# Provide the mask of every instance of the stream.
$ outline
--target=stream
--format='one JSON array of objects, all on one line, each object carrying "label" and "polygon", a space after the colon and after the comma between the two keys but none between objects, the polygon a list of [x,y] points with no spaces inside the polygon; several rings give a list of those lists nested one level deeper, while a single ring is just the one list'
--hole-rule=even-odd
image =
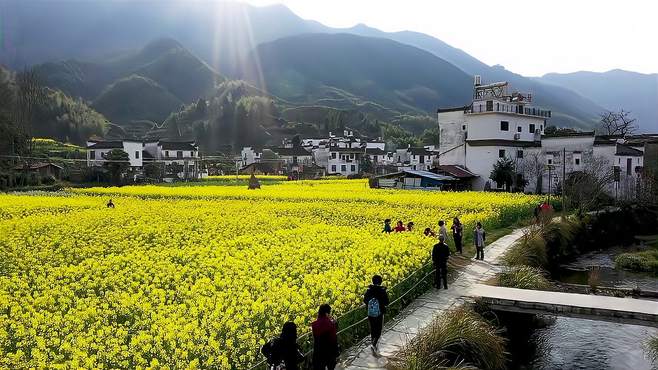
[{"label": "stream", "polygon": [[[523,325],[509,326],[510,349],[512,360],[511,369],[618,369],[649,370],[653,368],[644,353],[643,344],[653,335],[658,335],[658,328],[563,317],[545,317],[539,328],[529,329]],[[612,248],[604,251],[585,254],[569,264],[563,265],[556,279],[566,283],[587,285],[588,281],[588,267],[593,266],[600,266],[600,286],[627,288],[639,287],[644,290],[658,291],[658,278],[651,274],[629,272],[614,269],[614,256],[622,251],[620,248]]]}]

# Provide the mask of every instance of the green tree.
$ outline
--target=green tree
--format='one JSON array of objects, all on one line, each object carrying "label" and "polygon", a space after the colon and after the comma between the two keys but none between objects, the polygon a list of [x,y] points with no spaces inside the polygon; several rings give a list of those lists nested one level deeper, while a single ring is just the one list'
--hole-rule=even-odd
[{"label": "green tree", "polygon": [[499,185],[504,185],[506,190],[506,191],[510,191],[514,181],[515,174],[514,165],[513,161],[509,158],[501,158],[494,165],[492,170],[490,174],[490,179],[494,181]]},{"label": "green tree", "polygon": [[438,146],[439,144],[439,130],[438,126],[434,127],[424,130],[421,136],[421,140],[424,145],[434,145]]},{"label": "green tree", "polygon": [[372,161],[369,155],[366,155],[361,158],[360,164],[359,166],[362,173],[366,173],[370,174],[374,173],[374,166]]},{"label": "green tree", "polygon": [[129,167],[130,166],[129,157],[127,153],[120,149],[114,149],[106,154],[105,158],[106,162],[102,165],[110,172],[112,180],[116,184],[120,184],[122,176]]}]

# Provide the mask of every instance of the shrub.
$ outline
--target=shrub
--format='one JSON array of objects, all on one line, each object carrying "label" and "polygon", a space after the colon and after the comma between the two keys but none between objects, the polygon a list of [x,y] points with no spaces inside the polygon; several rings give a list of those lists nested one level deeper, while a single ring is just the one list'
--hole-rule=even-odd
[{"label": "shrub", "polygon": [[658,336],[652,336],[646,345],[646,348],[647,356],[654,365],[658,365]]},{"label": "shrub", "polygon": [[543,267],[547,265],[548,259],[546,247],[546,243],[540,229],[536,228],[532,228],[513,246],[508,251],[503,258],[504,263],[509,266],[522,266]]},{"label": "shrub", "polygon": [[537,268],[526,266],[514,266],[514,267],[507,269],[498,275],[499,282],[499,286],[506,287],[523,289],[544,290],[550,290],[552,286],[545,276],[543,271]]},{"label": "shrub", "polygon": [[504,369],[506,364],[505,340],[496,328],[471,309],[462,307],[449,311],[437,318],[402,350],[399,356],[391,362],[391,368],[395,370],[425,370],[443,368],[457,368],[466,369],[470,368],[487,369]]},{"label": "shrub", "polygon": [[622,253],[615,258],[615,264],[616,268],[620,268],[635,271],[647,272],[654,271],[656,267],[656,262],[654,259],[653,261],[644,253]]}]

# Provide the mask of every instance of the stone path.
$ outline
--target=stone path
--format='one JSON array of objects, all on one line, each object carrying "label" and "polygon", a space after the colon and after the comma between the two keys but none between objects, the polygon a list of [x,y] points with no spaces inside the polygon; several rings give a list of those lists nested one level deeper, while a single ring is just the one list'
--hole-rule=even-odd
[{"label": "stone path", "polygon": [[385,369],[389,359],[393,356],[422,329],[428,325],[433,319],[444,311],[464,303],[463,294],[477,285],[495,276],[501,269],[499,262],[504,252],[522,236],[525,230],[521,228],[495,241],[485,248],[485,261],[474,260],[468,265],[459,271],[457,278],[452,283],[447,290],[440,290],[434,289],[422,295],[409,305],[392,320],[386,324],[379,345],[379,351],[382,357],[375,357],[370,348],[370,341],[368,337],[348,350],[342,357],[338,369]]}]

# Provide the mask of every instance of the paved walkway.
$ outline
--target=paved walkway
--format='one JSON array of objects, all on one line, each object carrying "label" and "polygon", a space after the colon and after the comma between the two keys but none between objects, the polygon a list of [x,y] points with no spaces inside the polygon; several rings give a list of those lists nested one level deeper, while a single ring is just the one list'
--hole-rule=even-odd
[{"label": "paved walkway", "polygon": [[375,357],[370,348],[370,341],[368,337],[348,350],[343,356],[337,369],[385,369],[389,358],[393,356],[422,329],[428,325],[433,319],[444,311],[464,303],[463,296],[465,292],[471,289],[477,284],[487,281],[498,273],[501,268],[499,262],[504,252],[522,236],[525,230],[521,228],[495,241],[485,248],[485,261],[474,261],[460,270],[457,277],[447,290],[441,290],[433,289],[416,299],[391,321],[386,324],[379,344],[379,350],[381,357]]}]

